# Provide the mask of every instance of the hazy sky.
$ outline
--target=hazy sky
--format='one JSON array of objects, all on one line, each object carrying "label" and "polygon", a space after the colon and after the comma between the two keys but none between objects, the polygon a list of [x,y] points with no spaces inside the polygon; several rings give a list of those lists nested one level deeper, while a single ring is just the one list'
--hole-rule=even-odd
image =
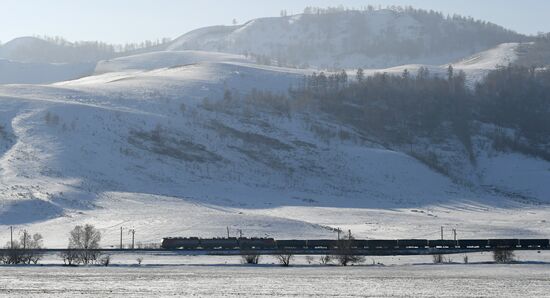
[{"label": "hazy sky", "polygon": [[99,40],[115,43],[121,43],[168,37],[174,38],[186,32],[199,27],[211,25],[228,24],[235,18],[240,23],[257,17],[278,16],[281,10],[286,9],[289,13],[299,13],[307,6],[317,6],[322,7],[343,5],[347,7],[361,7],[369,5],[409,5],[419,8],[432,9],[446,13],[456,13],[493,22],[522,33],[535,34],[541,31],[550,32],[550,1],[546,0],[378,0],[374,1],[364,0],[332,0],[271,0],[267,1],[259,0],[0,0],[0,41],[6,42],[18,36],[39,35],[62,36],[70,40]]}]

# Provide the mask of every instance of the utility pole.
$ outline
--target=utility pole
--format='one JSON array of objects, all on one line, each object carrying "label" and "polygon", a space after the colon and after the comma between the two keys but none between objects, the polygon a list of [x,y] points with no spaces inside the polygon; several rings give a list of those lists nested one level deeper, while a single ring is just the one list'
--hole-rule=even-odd
[{"label": "utility pole", "polygon": [[120,248],[122,251],[123,247],[123,228],[121,225],[120,230]]},{"label": "utility pole", "polygon": [[227,237],[229,240],[230,236],[230,233],[228,225],[226,228],[227,228]]},{"label": "utility pole", "polygon": [[339,228],[337,229],[338,239],[339,241],[340,239],[340,234],[342,230]]},{"label": "utility pole", "polygon": [[27,231],[25,230],[23,230],[23,248],[25,251],[26,247]]},{"label": "utility pole", "polygon": [[351,233],[351,229],[349,229],[348,232],[348,240],[351,240],[352,236]]},{"label": "utility pole", "polygon": [[13,251],[13,226],[10,226],[10,247]]},{"label": "utility pole", "polygon": [[135,242],[134,243],[135,235],[135,229],[130,229],[129,232],[130,233],[132,234],[132,244],[131,249],[134,250],[135,244],[134,246]]},{"label": "utility pole", "polygon": [[456,229],[452,228],[454,229],[452,229],[454,237],[454,241],[458,240],[457,239],[457,233]]},{"label": "utility pole", "polygon": [[443,226],[441,226],[441,240],[445,239],[444,238],[444,235]]}]

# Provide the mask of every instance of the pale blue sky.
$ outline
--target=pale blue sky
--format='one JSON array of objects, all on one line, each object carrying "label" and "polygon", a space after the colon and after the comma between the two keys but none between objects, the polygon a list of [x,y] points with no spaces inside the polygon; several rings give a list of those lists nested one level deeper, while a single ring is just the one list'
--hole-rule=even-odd
[{"label": "pale blue sky", "polygon": [[546,0],[370,0],[332,0],[275,0],[271,1],[253,0],[33,0],[0,0],[0,41],[5,42],[18,36],[41,35],[62,36],[70,40],[99,40],[115,43],[121,43],[168,37],[174,38],[188,31],[202,26],[228,24],[235,18],[241,23],[253,18],[279,15],[280,10],[285,9],[290,13],[299,13],[307,6],[317,6],[322,7],[343,5],[347,7],[361,7],[369,5],[409,5],[419,8],[432,9],[446,13],[456,13],[493,22],[522,33],[535,34],[541,31],[550,32],[550,1]]}]

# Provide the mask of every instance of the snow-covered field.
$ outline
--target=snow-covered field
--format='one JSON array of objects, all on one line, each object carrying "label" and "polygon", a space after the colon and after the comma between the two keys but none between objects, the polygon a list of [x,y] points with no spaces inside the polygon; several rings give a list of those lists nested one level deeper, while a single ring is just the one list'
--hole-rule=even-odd
[{"label": "snow-covered field", "polygon": [[[172,257],[172,264],[160,260],[171,257],[145,256],[142,265],[138,266],[131,256],[113,256],[113,265],[109,267],[61,267],[57,265],[49,265],[34,267],[0,267],[0,297],[24,296],[29,297],[171,297],[175,296],[244,297],[545,297],[550,290],[550,264],[541,262],[500,265],[482,263],[489,255],[470,256],[471,262],[477,259],[481,263],[433,265],[427,256],[406,258],[386,257],[372,260],[382,264],[346,267],[307,265],[304,257],[297,258],[293,266],[284,268],[274,264],[272,259],[263,259],[261,265],[241,265],[236,257]],[[539,259],[549,258],[546,253],[539,255]]]},{"label": "snow-covered field", "polygon": [[61,81],[74,79],[87,76],[93,73],[95,64],[93,63],[39,63],[21,62],[2,59],[0,57],[0,84],[11,84],[15,83],[36,84],[41,84],[52,83]]}]

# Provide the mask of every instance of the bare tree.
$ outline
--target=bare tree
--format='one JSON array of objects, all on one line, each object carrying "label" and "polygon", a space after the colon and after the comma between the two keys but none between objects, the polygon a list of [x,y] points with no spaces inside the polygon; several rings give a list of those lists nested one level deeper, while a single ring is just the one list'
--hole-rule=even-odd
[{"label": "bare tree", "polygon": [[260,255],[256,254],[248,254],[242,256],[242,262],[245,264],[258,264],[260,259]]},{"label": "bare tree", "polygon": [[515,255],[513,251],[509,249],[506,249],[498,248],[494,250],[493,255],[494,261],[497,263],[509,263],[514,261],[515,259]]},{"label": "bare tree", "polygon": [[104,266],[106,267],[110,265],[111,260],[111,256],[107,254],[104,255],[99,258],[99,263]]},{"label": "bare tree", "polygon": [[349,234],[344,236],[338,243],[337,253],[334,257],[338,263],[342,266],[346,266],[350,264],[362,263],[365,262],[365,257],[356,254],[353,247],[353,243],[355,239],[350,230]]},{"label": "bare tree", "polygon": [[1,258],[2,263],[12,265],[24,263],[23,262],[22,250],[19,243],[16,239],[15,241],[11,242],[11,241],[7,242],[5,246],[5,251]]},{"label": "bare tree", "polygon": [[434,254],[436,255],[432,255],[432,260],[434,264],[439,264],[444,262],[444,258],[443,255],[439,254]]},{"label": "bare tree", "polygon": [[78,253],[78,263],[89,264],[97,261],[98,257],[100,256],[99,245],[101,238],[101,233],[92,225],[87,224],[84,226],[77,225],[70,233],[69,242],[69,249],[75,249]]},{"label": "bare tree", "polygon": [[42,247],[42,243],[43,239],[42,235],[38,233],[32,235],[26,231],[20,237],[19,245],[22,249],[22,253],[23,263],[29,264],[34,263],[32,264],[37,264],[42,257],[42,255],[39,251]]},{"label": "bare tree", "polygon": [[0,262],[7,264],[37,264],[42,257],[42,255],[39,251],[42,247],[42,235],[37,233],[32,235],[25,231],[24,231],[19,240],[11,241],[6,244],[6,252],[0,258]]},{"label": "bare tree", "polygon": [[332,261],[332,257],[329,255],[324,255],[326,256],[321,256],[319,261],[321,265],[327,265],[331,263]]},{"label": "bare tree", "polygon": [[73,249],[69,249],[65,251],[64,251],[59,254],[60,256],[63,260],[65,265],[69,266],[73,266],[78,264],[79,262],[79,253],[77,250]]},{"label": "bare tree", "polygon": [[293,255],[290,253],[284,253],[277,255],[276,258],[282,266],[287,267],[289,266],[292,259],[293,259]]}]

